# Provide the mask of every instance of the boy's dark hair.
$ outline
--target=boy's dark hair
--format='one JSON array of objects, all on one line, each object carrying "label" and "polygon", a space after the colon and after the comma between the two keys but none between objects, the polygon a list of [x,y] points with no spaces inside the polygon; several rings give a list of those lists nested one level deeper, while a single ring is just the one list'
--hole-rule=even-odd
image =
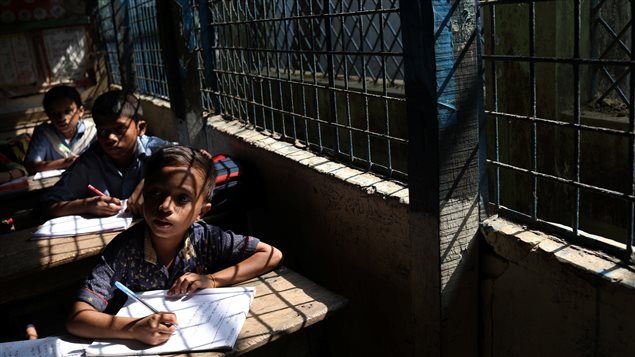
[{"label": "boy's dark hair", "polygon": [[75,103],[78,108],[82,106],[82,100],[80,95],[76,88],[69,86],[65,85],[61,85],[52,88],[47,91],[44,96],[42,104],[44,108],[45,112],[49,112],[53,103],[58,101],[62,99],[71,99]]},{"label": "boy's dark hair", "polygon": [[187,167],[191,169],[197,170],[203,174],[204,180],[204,184],[203,188],[206,202],[211,202],[216,178],[216,171],[211,158],[199,150],[190,147],[179,145],[172,145],[163,147],[152,154],[150,158],[145,162],[144,177],[147,178],[152,174],[157,172],[163,167],[169,166],[172,167]]},{"label": "boy's dark hair", "polygon": [[92,110],[92,114],[94,121],[114,121],[122,116],[131,118],[137,123],[143,116],[143,111],[140,105],[140,101],[132,94],[126,94],[121,90],[114,90],[101,94],[94,102]]}]

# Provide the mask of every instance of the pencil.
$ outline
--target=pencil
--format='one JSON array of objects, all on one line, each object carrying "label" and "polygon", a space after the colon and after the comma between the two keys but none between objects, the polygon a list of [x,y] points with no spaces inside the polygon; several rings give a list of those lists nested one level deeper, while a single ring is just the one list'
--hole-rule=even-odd
[{"label": "pencil", "polygon": [[105,194],[90,184],[88,184],[88,188],[95,193],[100,196],[106,196]]}]

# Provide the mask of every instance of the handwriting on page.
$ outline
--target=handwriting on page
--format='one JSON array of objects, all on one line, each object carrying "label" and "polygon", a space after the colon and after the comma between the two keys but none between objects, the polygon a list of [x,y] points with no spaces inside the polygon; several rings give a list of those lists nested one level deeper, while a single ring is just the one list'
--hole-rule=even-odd
[{"label": "handwriting on page", "polygon": [[[238,313],[232,309],[232,304],[249,304],[250,296],[240,293],[226,294],[218,299],[209,302],[199,298],[195,299],[200,301],[196,305],[192,305],[188,308],[179,310],[176,313],[181,325],[177,333],[171,338],[176,340],[187,337],[187,340],[194,341],[200,341],[201,345],[208,344],[212,345],[234,339],[234,335],[237,335],[235,318],[244,318],[244,313]],[[247,300],[242,303],[241,300]]]}]

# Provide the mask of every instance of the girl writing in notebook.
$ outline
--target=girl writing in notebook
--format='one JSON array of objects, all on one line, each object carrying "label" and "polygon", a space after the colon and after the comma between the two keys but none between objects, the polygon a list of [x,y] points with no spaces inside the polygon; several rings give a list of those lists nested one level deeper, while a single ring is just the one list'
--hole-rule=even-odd
[{"label": "girl writing in notebook", "polygon": [[213,164],[207,155],[197,150],[182,146],[169,146],[161,149],[152,155],[146,163],[145,176],[143,214],[145,219],[117,236],[106,247],[98,263],[79,291],[66,325],[69,332],[80,337],[133,339],[152,345],[160,344],[168,340],[178,324],[177,316],[169,312],[161,312],[138,318],[112,316],[108,309],[117,291],[113,282],[118,281],[135,291],[167,289],[169,294],[195,294],[197,289],[227,286],[244,281],[272,270],[281,262],[282,254],[279,250],[253,237],[235,234],[198,220],[211,208],[211,198],[215,180],[215,173]]}]

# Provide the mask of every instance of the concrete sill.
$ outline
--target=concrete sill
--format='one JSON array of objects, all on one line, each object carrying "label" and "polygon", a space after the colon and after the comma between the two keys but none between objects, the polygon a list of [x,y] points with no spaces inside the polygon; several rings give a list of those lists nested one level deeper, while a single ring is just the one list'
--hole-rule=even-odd
[{"label": "concrete sill", "polygon": [[573,245],[557,237],[538,231],[532,230],[497,216],[492,216],[484,221],[481,225],[481,230],[488,244],[492,246],[495,252],[499,255],[513,263],[523,265],[531,260],[540,260],[548,264],[560,264],[574,269],[589,280],[595,280],[599,283],[605,283],[616,284],[627,289],[635,289],[635,266],[625,266],[616,258],[600,252]]},{"label": "concrete sill", "polygon": [[258,148],[266,150],[279,155],[322,173],[339,179],[343,181],[357,186],[371,195],[380,195],[385,199],[396,199],[403,204],[409,204],[408,188],[396,182],[383,179],[370,173],[355,169],[342,164],[331,161],[327,158],[318,156],[291,143],[277,140],[270,135],[266,135],[236,120],[227,121],[218,115],[208,117],[208,125],[220,132],[230,135]]}]

